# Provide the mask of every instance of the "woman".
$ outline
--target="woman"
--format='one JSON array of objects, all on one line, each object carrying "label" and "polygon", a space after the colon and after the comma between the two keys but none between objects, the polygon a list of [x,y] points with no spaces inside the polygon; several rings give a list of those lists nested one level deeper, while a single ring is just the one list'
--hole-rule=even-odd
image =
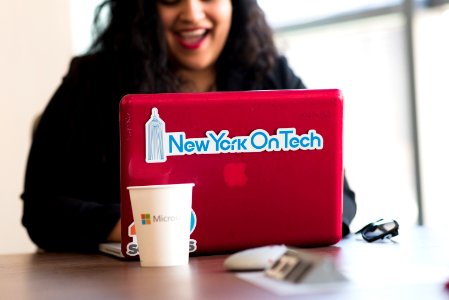
[{"label": "woman", "polygon": [[[23,223],[33,241],[40,247],[47,250],[60,250],[83,251],[96,250],[100,242],[120,240],[118,102],[127,93],[151,93],[192,91],[203,92],[215,90],[220,91],[283,89],[300,89],[305,88],[302,82],[289,68],[285,59],[277,54],[270,30],[256,0],[108,0],[99,9],[110,6],[110,22],[95,41],[89,54],[72,59],[69,71],[47,107],[36,130],[28,161],[23,199],[24,203]],[[355,214],[354,194],[345,181],[344,218],[344,233],[348,233],[348,226]]]}]

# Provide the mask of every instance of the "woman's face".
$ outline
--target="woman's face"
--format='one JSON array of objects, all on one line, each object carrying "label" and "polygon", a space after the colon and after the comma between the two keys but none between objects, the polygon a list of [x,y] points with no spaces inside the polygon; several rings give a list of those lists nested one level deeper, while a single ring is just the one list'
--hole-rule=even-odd
[{"label": "woman's face", "polygon": [[232,15],[232,7],[231,0],[157,0],[157,9],[162,22],[164,34],[171,59],[177,64],[180,69],[186,69],[194,71],[207,69],[213,67],[221,52],[225,44],[230,30]]}]

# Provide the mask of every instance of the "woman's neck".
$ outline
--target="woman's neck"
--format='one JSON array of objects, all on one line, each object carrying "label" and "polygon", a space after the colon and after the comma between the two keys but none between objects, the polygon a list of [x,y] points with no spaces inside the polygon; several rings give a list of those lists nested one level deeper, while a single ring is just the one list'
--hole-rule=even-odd
[{"label": "woman's neck", "polygon": [[215,86],[216,74],[215,68],[211,67],[203,70],[182,70],[178,71],[178,74],[185,82],[182,87],[182,90],[186,92],[205,92],[215,90]]}]

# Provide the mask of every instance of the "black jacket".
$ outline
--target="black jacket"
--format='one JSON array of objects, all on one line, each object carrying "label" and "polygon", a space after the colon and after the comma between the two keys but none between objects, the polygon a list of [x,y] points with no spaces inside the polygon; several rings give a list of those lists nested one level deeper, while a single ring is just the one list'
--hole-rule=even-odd
[{"label": "black jacket", "polygon": [[[73,59],[68,73],[45,109],[34,135],[27,166],[24,191],[22,195],[24,209],[22,222],[34,243],[43,249],[57,251],[87,251],[96,250],[99,243],[104,241],[120,217],[119,150],[119,124],[118,116],[119,102],[124,94],[118,84],[113,65],[102,55],[89,55]],[[279,58],[274,70],[265,78],[260,86],[254,87],[250,78],[241,70],[232,72],[217,80],[217,90],[232,91],[254,89],[301,89],[306,87],[288,66],[285,58]],[[343,233],[348,233],[348,225],[354,217],[356,209],[354,193],[350,190],[345,178],[344,199]]]}]

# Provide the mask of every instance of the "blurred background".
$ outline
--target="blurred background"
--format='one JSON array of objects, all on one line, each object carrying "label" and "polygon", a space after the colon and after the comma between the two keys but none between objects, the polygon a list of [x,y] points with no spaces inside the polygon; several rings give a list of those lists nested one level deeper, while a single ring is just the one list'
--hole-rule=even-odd
[{"label": "blurred background", "polygon": [[[446,214],[449,210],[449,142],[445,132],[449,127],[449,87],[449,0],[343,0],[339,1],[325,0],[258,0],[273,28],[280,52],[287,56],[292,67],[310,89],[340,88],[345,96],[344,162],[348,179],[357,196],[358,212],[352,226],[353,230],[379,218],[394,217],[405,231],[407,227],[424,224],[429,227],[442,228],[449,225]],[[0,0],[1,35],[0,60],[1,103],[0,118],[1,145],[0,194],[0,254],[36,251],[20,222],[22,207],[20,198],[27,156],[31,141],[31,128],[33,120],[44,108],[65,74],[72,56],[84,54],[93,37],[91,25],[98,0],[20,0],[12,1]]]}]

